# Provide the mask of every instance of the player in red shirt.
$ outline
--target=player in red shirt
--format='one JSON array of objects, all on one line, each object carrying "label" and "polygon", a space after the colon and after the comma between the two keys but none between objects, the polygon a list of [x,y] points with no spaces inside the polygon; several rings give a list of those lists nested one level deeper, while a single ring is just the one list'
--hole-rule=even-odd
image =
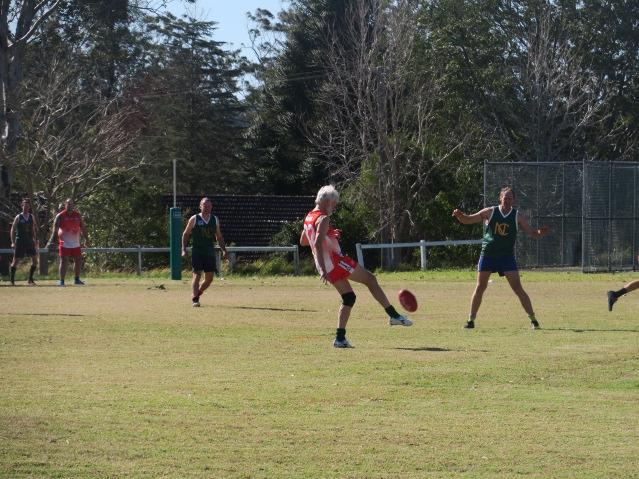
[{"label": "player in red shirt", "polygon": [[65,208],[55,218],[51,236],[46,246],[48,249],[57,235],[59,240],[59,255],[60,259],[59,268],[59,286],[64,286],[67,267],[69,257],[73,257],[75,277],[74,284],[79,285],[84,285],[80,278],[81,265],[82,261],[81,240],[83,236],[86,244],[88,244],[88,238],[85,226],[82,220],[80,213],[75,209],[73,200],[69,198],[64,203]]},{"label": "player in red shirt", "polygon": [[331,185],[323,187],[319,190],[315,201],[316,207],[308,213],[304,221],[304,229],[301,234],[300,241],[301,246],[310,246],[315,260],[316,267],[324,283],[331,283],[340,294],[342,298],[342,303],[338,315],[338,325],[333,345],[337,348],[349,348],[353,347],[346,338],[346,327],[356,296],[350,284],[349,280],[365,284],[373,296],[385,310],[389,317],[389,325],[411,326],[412,322],[406,317],[398,313],[388,300],[384,292],[379,285],[375,276],[352,259],[342,254],[339,244],[340,231],[330,225],[329,217],[334,211],[339,199],[339,192]]}]

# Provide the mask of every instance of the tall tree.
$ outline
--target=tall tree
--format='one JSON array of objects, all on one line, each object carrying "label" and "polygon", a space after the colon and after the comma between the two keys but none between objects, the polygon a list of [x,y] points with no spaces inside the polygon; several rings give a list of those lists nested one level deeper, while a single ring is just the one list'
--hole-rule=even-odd
[{"label": "tall tree", "polygon": [[68,59],[60,49],[57,53],[42,52],[39,66],[36,61],[32,66],[32,72],[25,84],[25,100],[21,106],[23,114],[19,153],[16,157],[16,179],[22,190],[30,197],[38,197],[46,200],[44,207],[48,217],[53,215],[61,198],[70,197],[78,201],[92,194],[113,176],[129,172],[141,166],[142,159],[130,154],[145,122],[139,116],[127,95],[111,98],[107,97],[99,91],[85,89],[78,80],[82,73],[73,59],[79,57],[78,52]]},{"label": "tall tree", "polygon": [[317,156],[328,162],[332,178],[349,188],[351,198],[370,206],[376,218],[375,236],[383,242],[397,242],[406,238],[417,209],[429,187],[432,172],[448,155],[439,153],[434,126],[437,106],[440,102],[441,80],[436,69],[427,69],[418,63],[417,53],[419,34],[415,4],[409,0],[388,1],[382,0],[352,0],[346,12],[347,23],[337,25],[327,38],[324,59],[327,75],[317,96],[318,109],[323,113],[322,119],[310,124],[306,135],[316,149]]},{"label": "tall tree", "polygon": [[179,188],[186,193],[209,191],[232,190],[240,187],[244,178],[241,154],[245,124],[242,105],[238,97],[240,76],[244,73],[245,63],[238,53],[224,50],[222,43],[211,39],[216,23],[187,19],[179,19],[172,15],[163,15],[147,19],[149,32],[155,41],[146,45],[147,65],[138,72],[133,82],[140,108],[145,112],[150,122],[141,148],[163,165],[168,166],[173,158],[179,160]]},{"label": "tall tree", "polygon": [[278,36],[269,45],[279,52],[275,56],[272,48],[268,50],[264,68],[257,65],[257,77],[261,83],[252,93],[248,100],[252,114],[248,142],[250,162],[253,166],[253,175],[257,180],[254,188],[258,191],[281,194],[306,194],[316,190],[318,183],[326,180],[326,167],[309,156],[309,146],[304,125],[312,123],[317,113],[315,97],[327,75],[323,59],[325,52],[325,40],[331,30],[338,24],[346,21],[346,2],[342,0],[293,0],[288,9],[281,13],[277,22],[265,11],[258,12],[253,18],[257,21],[256,30],[262,37],[269,32],[275,32]]},{"label": "tall tree", "polygon": [[613,127],[604,132],[600,127],[612,113],[609,97],[608,82],[591,68],[579,46],[579,41],[571,35],[570,15],[559,3],[541,0],[531,2],[483,0],[479,2],[457,2],[438,0],[431,8],[435,39],[430,40],[431,45],[439,49],[440,60],[452,74],[457,88],[493,148],[493,158],[536,161],[580,160],[590,154],[601,141],[592,131],[597,129],[607,141],[614,142],[622,132]]},{"label": "tall tree", "polygon": [[19,105],[22,99],[23,75],[26,49],[29,42],[37,36],[42,26],[61,4],[63,0],[26,0],[22,1],[14,0],[2,0],[0,4],[0,102],[0,197],[7,198],[11,190],[11,175],[20,129],[20,110]]}]

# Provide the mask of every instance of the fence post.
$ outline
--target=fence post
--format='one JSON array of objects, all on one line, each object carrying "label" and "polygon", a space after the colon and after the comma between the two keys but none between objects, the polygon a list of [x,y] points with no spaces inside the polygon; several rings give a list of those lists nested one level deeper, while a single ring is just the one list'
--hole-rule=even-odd
[{"label": "fence post", "polygon": [[142,256],[142,249],[141,245],[139,245],[137,246],[138,250],[138,257],[137,274],[138,276],[142,274],[142,267],[143,263]]},{"label": "fence post", "polygon": [[234,252],[228,252],[227,257],[229,268],[229,272],[233,272],[236,261],[236,253]]},{"label": "fence post", "polygon": [[357,259],[358,263],[363,267],[361,268],[365,268],[364,260],[363,256],[362,247],[361,243],[357,243],[356,245]]},{"label": "fence post", "polygon": [[420,248],[421,270],[426,272],[427,268],[427,260],[426,241],[424,240],[420,240]]},{"label": "fence post", "polygon": [[295,245],[294,244],[295,248],[293,252],[294,260],[294,273],[295,277],[300,275],[300,262],[299,249],[299,245]]},{"label": "fence post", "polygon": [[222,270],[222,266],[221,251],[218,247],[215,250],[215,262],[219,277],[220,276],[221,278]]}]

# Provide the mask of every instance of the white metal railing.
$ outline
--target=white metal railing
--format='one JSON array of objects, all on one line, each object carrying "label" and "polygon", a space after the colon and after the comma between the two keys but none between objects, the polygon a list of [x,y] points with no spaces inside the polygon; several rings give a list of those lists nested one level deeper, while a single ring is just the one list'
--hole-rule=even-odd
[{"label": "white metal railing", "polygon": [[364,244],[356,243],[357,259],[359,264],[365,267],[363,252],[364,249],[385,249],[408,248],[420,247],[421,270],[424,271],[427,269],[427,249],[431,247],[446,246],[473,245],[482,243],[481,239],[478,240],[455,240],[429,241],[421,240],[418,242],[400,243],[380,244]]},{"label": "white metal railing", "polygon": [[[298,245],[292,245],[290,246],[227,246],[226,249],[229,254],[229,262],[231,270],[235,262],[236,253],[251,252],[272,252],[293,253],[294,261],[294,274],[299,275],[300,270],[299,249]],[[103,247],[95,247],[83,248],[82,251],[86,253],[104,253],[108,254],[117,253],[137,253],[137,274],[140,275],[143,269],[143,254],[150,253],[170,253],[170,247],[148,247],[136,246],[134,247],[115,248]],[[44,248],[37,249],[39,254],[58,254],[58,247],[50,249]],[[219,270],[221,263],[221,250],[216,246],[216,262]],[[0,254],[13,254],[14,249],[0,249]],[[190,253],[191,249],[189,246],[188,250]]]}]

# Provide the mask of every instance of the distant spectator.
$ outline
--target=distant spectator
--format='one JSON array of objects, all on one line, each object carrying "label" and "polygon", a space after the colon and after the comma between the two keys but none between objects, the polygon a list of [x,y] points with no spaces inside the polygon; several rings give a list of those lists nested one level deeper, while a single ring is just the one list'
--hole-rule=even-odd
[{"label": "distant spectator", "polygon": [[38,257],[37,250],[39,245],[37,235],[37,224],[35,216],[30,211],[31,204],[29,198],[24,198],[21,204],[23,211],[16,216],[11,227],[10,235],[11,237],[11,246],[14,250],[14,255],[13,260],[10,266],[10,283],[15,286],[15,273],[20,260],[28,256],[31,257],[32,264],[30,268],[28,280],[28,285],[35,285],[33,276],[38,264]]},{"label": "distant spectator", "polygon": [[69,256],[73,258],[75,275],[74,282],[75,285],[84,285],[80,278],[82,262],[81,237],[84,237],[85,243],[88,247],[88,237],[84,223],[80,214],[75,207],[72,199],[68,198],[64,204],[64,210],[57,214],[54,221],[51,236],[46,246],[49,249],[57,235],[59,242],[59,286],[65,286],[65,278]]}]

